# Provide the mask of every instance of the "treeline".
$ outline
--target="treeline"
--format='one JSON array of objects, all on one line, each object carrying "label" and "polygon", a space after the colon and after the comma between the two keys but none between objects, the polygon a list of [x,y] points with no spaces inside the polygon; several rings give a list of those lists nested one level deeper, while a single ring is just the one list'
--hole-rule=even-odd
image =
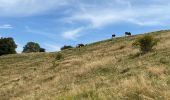
[{"label": "treeline", "polygon": [[[3,55],[12,54],[16,54],[17,52],[16,51],[17,45],[12,37],[5,38],[1,37],[0,40],[0,56]],[[34,42],[28,42],[23,48],[23,49],[22,53],[26,53],[39,52],[46,52],[46,49],[41,47],[38,43]],[[62,47],[61,50],[70,49],[74,47],[67,45],[66,45]]]},{"label": "treeline", "polygon": [[[14,40],[13,38],[9,37],[7,38],[0,38],[0,56],[3,55],[12,54],[16,54],[17,52],[16,51],[17,45]],[[43,48],[41,48],[39,44],[34,42],[29,42],[23,47],[23,51],[21,52],[25,53],[38,52],[44,52],[47,51]]]}]

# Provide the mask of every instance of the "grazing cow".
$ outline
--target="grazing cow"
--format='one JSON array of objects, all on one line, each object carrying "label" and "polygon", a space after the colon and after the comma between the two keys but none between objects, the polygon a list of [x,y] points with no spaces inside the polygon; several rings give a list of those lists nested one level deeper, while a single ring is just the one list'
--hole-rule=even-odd
[{"label": "grazing cow", "polygon": [[78,48],[86,46],[83,44],[78,44],[77,46]]},{"label": "grazing cow", "polygon": [[115,38],[117,36],[114,34],[113,33],[112,38]]},{"label": "grazing cow", "polygon": [[131,32],[125,32],[125,36],[131,36]]}]

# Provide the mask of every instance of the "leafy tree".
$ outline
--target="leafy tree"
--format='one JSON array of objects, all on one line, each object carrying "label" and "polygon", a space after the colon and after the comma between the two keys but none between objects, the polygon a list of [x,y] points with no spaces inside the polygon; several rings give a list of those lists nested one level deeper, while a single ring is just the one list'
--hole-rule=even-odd
[{"label": "leafy tree", "polygon": [[140,49],[140,50],[143,54],[148,52],[152,51],[154,46],[157,44],[158,40],[149,35],[144,35],[144,36],[137,38],[135,42],[134,41],[133,46],[141,48]]},{"label": "leafy tree", "polygon": [[70,49],[74,47],[67,45],[69,46],[66,45],[62,47],[61,50]]},{"label": "leafy tree", "polygon": [[23,53],[27,53],[36,52],[40,52],[40,45],[37,43],[33,42],[29,42],[24,46],[23,51]]},{"label": "leafy tree", "polygon": [[45,52],[47,51],[43,48],[40,48],[40,51],[38,52]]},{"label": "leafy tree", "polygon": [[14,39],[10,37],[8,38],[0,38],[0,57],[1,55],[10,54],[15,54],[16,52],[17,45],[16,45],[14,40],[12,40]]}]

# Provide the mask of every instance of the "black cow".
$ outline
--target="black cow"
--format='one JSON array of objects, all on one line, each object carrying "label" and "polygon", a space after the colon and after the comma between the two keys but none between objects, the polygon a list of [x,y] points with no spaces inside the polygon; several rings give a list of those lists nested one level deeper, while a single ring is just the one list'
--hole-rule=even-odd
[{"label": "black cow", "polygon": [[131,36],[132,35],[131,32],[125,32],[125,36]]},{"label": "black cow", "polygon": [[117,36],[114,34],[112,34],[112,38],[115,38]]},{"label": "black cow", "polygon": [[77,46],[78,48],[86,46],[83,44],[78,44]]}]

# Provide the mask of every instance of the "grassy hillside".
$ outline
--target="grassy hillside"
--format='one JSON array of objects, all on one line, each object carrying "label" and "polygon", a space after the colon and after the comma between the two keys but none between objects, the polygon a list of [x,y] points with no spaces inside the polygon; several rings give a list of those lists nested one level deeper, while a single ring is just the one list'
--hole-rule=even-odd
[{"label": "grassy hillside", "polygon": [[22,54],[2,56],[0,58],[0,100],[67,100],[168,100],[170,97],[170,31],[160,31],[158,32],[149,33],[160,40],[154,51],[144,55],[138,56],[137,54],[139,51],[131,46],[133,41],[141,35],[135,36],[118,38],[94,43],[81,48],[77,48],[69,50],[67,50],[60,52],[64,55],[64,59],[60,60],[56,60],[56,53],[42,53]]}]

